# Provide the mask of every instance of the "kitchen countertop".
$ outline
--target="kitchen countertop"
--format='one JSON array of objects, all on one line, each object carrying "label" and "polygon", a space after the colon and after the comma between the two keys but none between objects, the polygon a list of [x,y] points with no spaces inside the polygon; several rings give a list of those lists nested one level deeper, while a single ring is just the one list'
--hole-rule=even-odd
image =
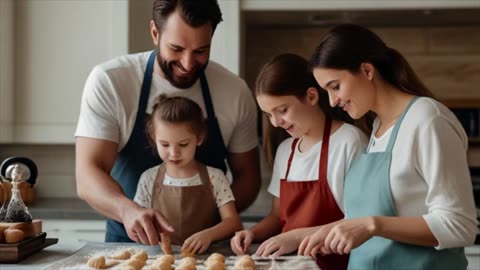
[{"label": "kitchen countertop", "polygon": [[[99,214],[84,201],[80,199],[76,198],[38,198],[34,203],[28,206],[28,210],[35,219],[71,219],[94,220],[102,220],[106,218]],[[249,208],[240,214],[243,222],[256,222],[260,220],[269,213],[271,202],[268,200],[258,200]]]},{"label": "kitchen countertop", "polygon": [[[36,270],[45,268],[50,265],[54,263],[67,258],[72,255],[80,249],[85,246],[85,242],[79,242],[66,239],[59,239],[58,243],[36,253],[25,259],[17,264],[0,264],[0,269],[5,270]],[[478,261],[480,260],[480,246],[472,246],[466,248],[466,252],[467,256],[476,256],[474,259]],[[96,243],[94,242],[89,244],[98,245],[105,245],[102,243]],[[119,244],[104,244],[106,245],[117,245]]]}]

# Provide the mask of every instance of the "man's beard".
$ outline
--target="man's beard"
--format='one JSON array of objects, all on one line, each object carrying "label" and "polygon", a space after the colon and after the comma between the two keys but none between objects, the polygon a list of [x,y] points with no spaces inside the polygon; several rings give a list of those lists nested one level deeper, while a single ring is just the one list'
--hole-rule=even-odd
[{"label": "man's beard", "polygon": [[159,51],[157,51],[157,60],[162,71],[166,78],[170,83],[172,85],[177,88],[184,89],[190,88],[199,78],[206,68],[208,64],[208,62],[202,65],[198,64],[194,67],[195,71],[190,77],[182,77],[178,76],[176,78],[173,70],[175,65],[182,65],[178,61],[174,61],[168,62],[161,57]]}]

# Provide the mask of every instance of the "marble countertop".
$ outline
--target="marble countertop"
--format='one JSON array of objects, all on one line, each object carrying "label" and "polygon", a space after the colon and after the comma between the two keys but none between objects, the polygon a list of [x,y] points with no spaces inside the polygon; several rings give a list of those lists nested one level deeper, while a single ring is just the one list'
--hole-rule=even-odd
[{"label": "marble countertop", "polygon": [[48,247],[36,253],[35,253],[16,264],[0,264],[0,270],[37,270],[46,267],[51,264],[69,257],[85,245],[85,242],[81,242],[64,239],[59,239],[58,243]]}]

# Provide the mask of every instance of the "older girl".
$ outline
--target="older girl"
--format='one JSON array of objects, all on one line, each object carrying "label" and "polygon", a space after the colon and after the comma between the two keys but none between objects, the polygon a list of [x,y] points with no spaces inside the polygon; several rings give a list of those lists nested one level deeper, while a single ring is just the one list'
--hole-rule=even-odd
[{"label": "older girl", "polygon": [[[301,238],[295,229],[326,224],[343,218],[343,188],[344,176],[353,159],[365,149],[367,138],[358,128],[335,119],[328,107],[328,99],[315,81],[307,60],[299,56],[285,53],[274,58],[265,65],[258,76],[256,83],[255,93],[258,104],[273,126],[287,132],[291,137],[280,144],[276,153],[269,191],[273,196],[271,213],[251,229],[237,232],[231,243],[232,250],[237,254],[244,254],[252,241],[263,242],[255,253],[260,256],[277,256],[295,251],[299,246]],[[346,269],[348,256],[342,255],[331,255],[318,258],[317,262],[322,269]],[[267,135],[264,139],[267,145],[271,144]],[[271,134],[267,129],[266,135]]]},{"label": "older girl", "polygon": [[376,115],[367,151],[353,164],[346,177],[344,199],[347,219],[323,227],[303,241],[299,251],[300,254],[346,254],[351,252],[349,269],[437,269],[467,269],[467,263],[463,247],[473,243],[476,232],[475,207],[466,156],[468,141],[462,126],[451,111],[433,98],[431,93],[421,82],[404,58],[394,49],[390,48],[375,34],[366,28],[350,24],[337,26],[324,36],[313,57],[314,75],[318,83],[329,93],[331,107],[340,106],[353,118],[358,118],[372,110]]}]

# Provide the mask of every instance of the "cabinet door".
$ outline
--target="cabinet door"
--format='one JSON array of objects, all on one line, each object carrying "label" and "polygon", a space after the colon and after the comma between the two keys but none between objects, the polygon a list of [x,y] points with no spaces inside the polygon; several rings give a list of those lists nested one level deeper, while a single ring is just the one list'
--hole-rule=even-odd
[{"label": "cabinet door", "polygon": [[15,5],[15,98],[14,111],[15,117],[13,142],[18,143],[73,143],[76,124],[78,119],[81,96],[84,84],[89,73],[95,65],[117,55],[127,54],[128,44],[128,0],[101,1],[16,0]]}]

